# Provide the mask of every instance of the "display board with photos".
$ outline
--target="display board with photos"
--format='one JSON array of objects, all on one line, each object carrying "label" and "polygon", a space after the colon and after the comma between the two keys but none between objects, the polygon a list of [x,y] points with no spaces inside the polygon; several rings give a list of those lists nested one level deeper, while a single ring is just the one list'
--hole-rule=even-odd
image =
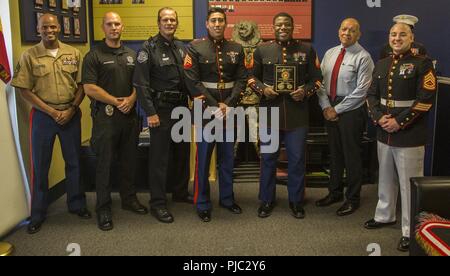
[{"label": "display board with photos", "polygon": [[294,34],[294,38],[297,39],[311,40],[313,35],[313,0],[272,0],[258,1],[250,0],[228,1],[219,1],[209,0],[209,7],[216,7],[224,9],[227,15],[228,27],[225,34],[226,38],[231,38],[234,25],[240,21],[253,21],[257,24],[263,39],[274,39],[275,36],[273,28],[273,16],[281,12],[288,12],[294,19],[295,23]]},{"label": "display board with photos", "polygon": [[37,30],[38,21],[41,16],[47,13],[57,16],[61,27],[61,31],[59,37],[60,41],[67,43],[86,43],[87,41],[86,0],[19,0],[21,32],[23,42],[38,42],[41,40],[40,35]]},{"label": "display board with photos", "polygon": [[169,1],[165,0],[92,0],[93,24],[91,25],[93,29],[93,37],[95,41],[99,41],[104,38],[104,34],[100,28],[104,14],[110,11],[117,12],[121,17],[125,27],[122,36],[122,40],[129,41],[144,41],[159,31],[157,23],[157,13],[160,8],[169,6],[177,11],[179,23],[176,35],[178,39],[185,40],[191,40],[195,38],[194,27],[194,0],[173,0]]}]

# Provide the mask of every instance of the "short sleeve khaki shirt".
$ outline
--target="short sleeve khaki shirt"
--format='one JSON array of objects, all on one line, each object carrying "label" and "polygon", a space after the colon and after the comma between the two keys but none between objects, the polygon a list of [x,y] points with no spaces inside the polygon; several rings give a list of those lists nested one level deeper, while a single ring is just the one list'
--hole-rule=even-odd
[{"label": "short sleeve khaki shirt", "polygon": [[28,89],[37,95],[40,99],[53,108],[60,110],[64,110],[71,106],[78,88],[78,84],[81,83],[81,75],[82,57],[80,52],[75,48],[66,44],[59,42],[59,49],[56,57],[53,57],[41,42],[23,53],[15,70],[13,79],[12,86],[19,88]]}]

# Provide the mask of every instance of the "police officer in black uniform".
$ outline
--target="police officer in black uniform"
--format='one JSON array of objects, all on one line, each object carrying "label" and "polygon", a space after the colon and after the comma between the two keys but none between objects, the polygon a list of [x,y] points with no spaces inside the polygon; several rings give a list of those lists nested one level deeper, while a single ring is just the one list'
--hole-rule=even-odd
[{"label": "police officer in black uniform", "polygon": [[[254,55],[255,63],[253,71],[253,76],[249,81],[250,85],[262,95],[260,107],[279,108],[279,129],[270,129],[271,133],[280,136],[280,142],[284,141],[288,157],[288,179],[289,205],[293,216],[300,219],[304,218],[305,214],[302,204],[304,191],[305,165],[305,153],[307,129],[309,121],[308,100],[320,86],[322,79],[319,61],[315,51],[310,44],[293,39],[294,23],[292,16],[286,13],[280,13],[274,17],[274,28],[276,40],[259,45]],[[276,167],[280,149],[274,153],[261,153],[260,199],[262,204],[258,210],[258,216],[262,218],[269,217],[274,206],[276,182]],[[296,68],[296,78],[293,77],[294,71],[288,79],[294,80],[292,93],[278,93],[275,81],[275,65],[290,65]],[[265,129],[269,127],[260,123],[260,128]],[[270,115],[268,120],[271,125]]]},{"label": "police officer in black uniform", "polygon": [[171,184],[173,201],[180,202],[193,203],[193,198],[188,194],[190,144],[185,142],[175,143],[171,136],[171,128],[177,121],[171,118],[172,110],[177,107],[188,107],[188,96],[184,84],[183,61],[185,54],[184,43],[174,38],[178,23],[177,11],[167,7],[158,11],[158,18],[159,34],[145,42],[138,54],[136,69],[133,82],[138,94],[139,103],[145,112],[150,130],[149,173],[149,178],[151,198],[150,202],[152,215],[161,222],[170,223],[174,221],[173,215],[167,209],[166,191]]},{"label": "police officer in black uniform", "polygon": [[96,208],[99,228],[104,231],[113,230],[113,225],[111,211],[111,170],[114,158],[118,157],[120,168],[119,172],[120,194],[122,202],[122,208],[138,214],[147,214],[147,209],[138,202],[136,195],[135,187],[138,135],[138,120],[135,107],[136,93],[132,86],[132,77],[135,65],[136,55],[134,51],[122,45],[120,39],[123,28],[122,20],[117,13],[110,12],[105,14],[102,26],[105,36],[105,40],[87,54],[83,64],[83,82],[86,94],[92,99],[92,110],[93,126],[91,142],[92,147],[97,156],[96,182],[97,196],[97,204]]},{"label": "police officer in black uniform", "polygon": [[375,229],[391,225],[396,223],[396,209],[399,190],[401,195],[402,235],[397,248],[401,251],[408,251],[411,236],[410,229],[410,220],[411,202],[410,179],[414,177],[422,177],[424,173],[424,165],[425,145],[427,141],[427,132],[428,113],[433,105],[437,87],[437,80],[432,62],[428,57],[413,54],[411,50],[413,35],[409,27],[403,23],[397,23],[391,28],[389,39],[394,55],[381,60],[376,65],[373,76],[373,81],[368,93],[367,102],[370,116],[377,129],[378,151],[378,157],[380,165],[378,187],[379,199],[374,218],[366,222],[364,226],[368,229]]},{"label": "police officer in black uniform", "polygon": [[[187,85],[192,98],[203,98],[205,107],[216,107],[216,118],[224,118],[228,107],[235,107],[241,94],[246,88],[247,73],[244,64],[244,54],[242,46],[237,43],[225,40],[224,35],[226,24],[226,14],[221,8],[213,8],[209,10],[206,25],[209,34],[207,38],[194,41],[189,45],[184,64]],[[208,223],[211,219],[211,204],[209,196],[209,171],[211,158],[215,143],[217,145],[219,176],[220,206],[235,214],[240,214],[243,210],[235,203],[233,191],[234,143],[226,142],[211,143],[204,139],[197,143],[196,173],[194,187],[194,199],[200,219]],[[222,130],[216,130],[226,132],[226,127]]]},{"label": "police officer in black uniform", "polygon": [[[403,14],[402,15],[398,15],[393,18],[393,22],[396,23],[403,23],[408,25],[411,29],[411,31],[414,31],[415,25],[419,20],[416,16]],[[427,55],[427,51],[423,44],[414,41],[411,45],[411,53],[414,55],[420,55],[425,56]],[[380,59],[383,59],[392,55],[393,54],[393,50],[389,44],[389,43],[385,45],[381,51],[380,55]]]}]

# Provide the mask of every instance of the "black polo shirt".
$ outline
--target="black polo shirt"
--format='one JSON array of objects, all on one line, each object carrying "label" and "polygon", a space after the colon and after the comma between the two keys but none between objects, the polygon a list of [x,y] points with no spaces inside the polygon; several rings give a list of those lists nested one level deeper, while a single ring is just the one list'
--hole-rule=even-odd
[{"label": "black polo shirt", "polygon": [[102,88],[114,97],[127,97],[131,95],[133,90],[132,79],[135,67],[136,53],[131,49],[122,45],[120,48],[111,48],[103,41],[89,52],[84,59],[82,73],[82,84],[94,84]]}]

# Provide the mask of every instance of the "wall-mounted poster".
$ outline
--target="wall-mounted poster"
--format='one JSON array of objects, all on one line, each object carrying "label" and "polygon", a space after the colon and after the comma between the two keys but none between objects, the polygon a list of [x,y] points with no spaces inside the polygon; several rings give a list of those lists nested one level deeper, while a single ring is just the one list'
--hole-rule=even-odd
[{"label": "wall-mounted poster", "polygon": [[311,40],[312,36],[312,24],[313,20],[312,15],[313,0],[299,0],[295,1],[289,0],[282,0],[250,1],[243,0],[239,1],[213,1],[209,0],[209,6],[219,7],[225,10],[227,14],[228,27],[226,31],[226,38],[231,38],[232,32],[234,25],[240,21],[245,20],[253,21],[257,23],[263,39],[274,39],[274,32],[272,27],[273,23],[273,16],[281,12],[286,12],[292,15],[295,21],[294,38],[299,39]]},{"label": "wall-mounted poster", "polygon": [[157,13],[160,8],[169,6],[175,9],[178,14],[179,24],[176,36],[182,40],[190,40],[194,39],[194,0],[173,0],[169,1],[165,0],[94,0],[92,9],[94,19],[93,24],[94,40],[98,41],[104,39],[103,31],[97,26],[101,26],[102,19],[104,14],[109,11],[113,11],[119,13],[124,23],[125,27],[122,37],[123,40],[134,41],[147,40],[149,37],[158,33],[157,18]]},{"label": "wall-mounted poster", "polygon": [[[87,0],[19,0],[21,34],[22,42],[29,43],[35,43],[40,42],[41,38],[37,29],[39,18],[46,13],[50,13],[58,17],[58,20],[61,26],[61,30],[59,38],[62,42],[69,43],[87,43],[86,4]],[[78,13],[73,13],[73,7],[78,6]]]}]

